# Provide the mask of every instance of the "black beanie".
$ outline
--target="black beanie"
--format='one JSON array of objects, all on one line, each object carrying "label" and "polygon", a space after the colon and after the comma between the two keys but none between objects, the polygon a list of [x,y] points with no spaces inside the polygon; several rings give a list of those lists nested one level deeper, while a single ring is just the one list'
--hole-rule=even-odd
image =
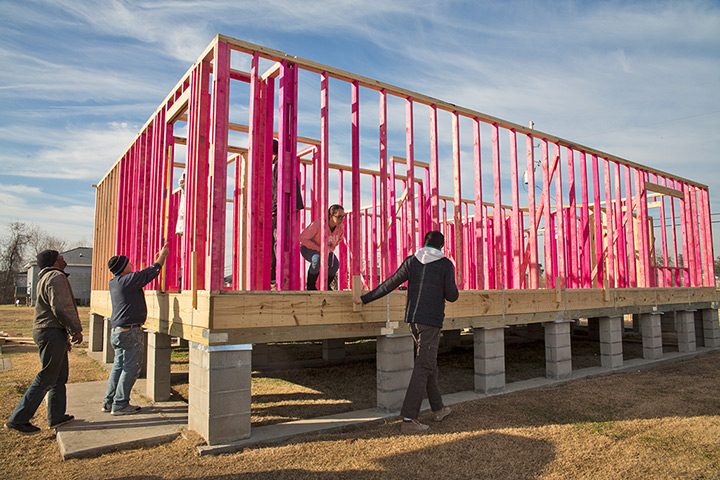
[{"label": "black beanie", "polygon": [[113,275],[117,276],[119,274],[124,270],[127,265],[129,261],[128,257],[121,255],[113,256],[108,262],[108,267]]},{"label": "black beanie", "polygon": [[39,268],[42,269],[53,266],[55,263],[60,252],[53,250],[48,249],[41,252],[37,254],[36,258]]}]

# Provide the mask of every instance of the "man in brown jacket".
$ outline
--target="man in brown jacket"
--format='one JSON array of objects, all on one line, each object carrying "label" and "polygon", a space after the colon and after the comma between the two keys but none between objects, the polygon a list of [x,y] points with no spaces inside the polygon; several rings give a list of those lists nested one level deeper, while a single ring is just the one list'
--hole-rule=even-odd
[{"label": "man in brown jacket", "polygon": [[71,342],[77,344],[83,341],[82,329],[72,290],[64,270],[67,265],[62,256],[55,250],[44,250],[37,255],[38,265],[41,269],[37,286],[37,301],[34,314],[33,331],[33,338],[38,347],[42,368],[24,395],[13,413],[5,424],[5,427],[26,435],[38,433],[41,429],[29,423],[47,393],[48,423],[51,429],[74,420],[74,416],[66,414],[66,384],[68,377],[68,350]]}]

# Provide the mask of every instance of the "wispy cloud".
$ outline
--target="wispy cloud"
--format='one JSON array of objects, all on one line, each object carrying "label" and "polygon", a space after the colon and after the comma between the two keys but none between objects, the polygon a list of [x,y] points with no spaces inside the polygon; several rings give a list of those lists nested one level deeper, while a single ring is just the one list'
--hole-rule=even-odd
[{"label": "wispy cloud", "polygon": [[8,223],[18,221],[39,226],[53,235],[70,240],[76,240],[81,238],[90,239],[92,235],[92,227],[94,220],[94,207],[87,205],[78,205],[76,201],[65,197],[47,193],[36,187],[25,185],[14,185],[2,184],[0,188],[0,225],[3,229]]},{"label": "wispy cloud", "polygon": [[0,92],[0,98],[5,97],[10,100],[19,96],[27,99],[51,101],[55,103],[63,102],[116,101],[130,97],[145,98],[152,96],[160,97],[163,93],[157,85],[143,80],[143,76],[122,74],[102,69],[92,68],[71,62],[62,63],[45,59],[39,54],[21,53],[0,47],[0,63],[13,67],[0,69],[0,81],[2,85]]},{"label": "wispy cloud", "polygon": [[52,130],[44,128],[29,130],[22,128],[11,128],[3,131],[2,136],[7,140],[12,139],[17,142],[29,141],[34,138],[42,138],[42,142],[34,143],[39,147],[36,151],[12,154],[6,150],[0,153],[0,173],[4,175],[54,179],[85,179],[94,181],[100,178],[124,151],[139,130],[139,125],[129,125],[125,123],[109,123],[111,124],[80,128],[70,128],[66,130]]}]

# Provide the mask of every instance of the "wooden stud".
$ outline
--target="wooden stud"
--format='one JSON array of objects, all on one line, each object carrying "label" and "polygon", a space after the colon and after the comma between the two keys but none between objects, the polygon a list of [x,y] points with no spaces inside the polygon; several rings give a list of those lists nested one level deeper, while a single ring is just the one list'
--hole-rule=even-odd
[{"label": "wooden stud", "polygon": [[555,180],[556,194],[557,234],[556,247],[557,251],[556,256],[556,263],[559,274],[566,279],[568,275],[567,269],[566,240],[564,224],[565,218],[565,210],[563,206],[562,175],[562,171],[560,161],[560,145],[556,143],[555,148],[554,155],[557,160],[557,176]]},{"label": "wooden stud", "polygon": [[209,214],[209,227],[207,247],[208,265],[205,282],[210,290],[221,290],[224,286],[225,235],[227,170],[226,162],[227,158],[228,131],[227,126],[229,119],[229,85],[230,51],[228,44],[219,42],[215,44],[214,55],[214,62],[212,108],[211,119],[209,170],[210,176],[209,193],[210,197]]},{"label": "wooden stud", "polygon": [[327,73],[323,73],[321,77],[321,136],[320,159],[319,171],[321,176],[320,189],[320,204],[319,213],[321,233],[319,285],[320,289],[326,289],[328,280],[327,262],[329,253],[328,238],[328,222],[329,194],[328,196],[329,184],[328,171],[330,140],[329,135],[329,77]]},{"label": "wooden stud", "polygon": [[521,238],[520,219],[517,162],[517,140],[515,130],[511,129],[509,132],[510,148],[511,186],[512,208],[510,219],[510,251],[509,249],[510,270],[506,275],[511,275],[513,288],[520,288],[520,278],[525,276],[525,271],[521,272]]},{"label": "wooden stud", "polygon": [[[353,275],[352,280],[352,292],[353,296],[360,296],[362,292],[361,281],[361,277],[358,275]],[[353,302],[353,312],[358,312],[362,311],[362,304],[357,304]]]},{"label": "wooden stud", "polygon": [[415,218],[416,216],[415,212],[414,157],[414,132],[413,109],[413,99],[409,97],[405,101],[406,109],[406,146],[407,172],[406,189],[408,193],[407,212],[407,222],[404,224],[408,230],[407,235],[407,248],[404,254],[406,255],[416,250]]},{"label": "wooden stud", "polygon": [[474,217],[474,222],[475,256],[477,269],[476,276],[476,289],[487,289],[485,270],[487,269],[487,265],[484,259],[484,250],[485,246],[484,235],[487,220],[483,206],[483,196],[481,150],[480,123],[478,119],[473,119],[474,168],[475,192]]},{"label": "wooden stud", "polygon": [[579,285],[579,253],[580,247],[578,243],[577,230],[577,214],[576,191],[574,150],[569,146],[566,150],[568,169],[568,193],[569,205],[566,216],[567,234],[566,232],[568,257],[567,261],[568,277],[565,285],[570,288],[577,288]]},{"label": "wooden stud", "polygon": [[493,263],[495,267],[495,278],[494,282],[495,288],[505,287],[506,272],[504,270],[504,248],[500,248],[503,244],[503,232],[504,216],[501,206],[501,187],[500,168],[499,129],[498,124],[492,124],[492,131],[493,171],[494,196],[493,217],[493,223],[494,231],[493,233],[495,249],[493,253],[494,257]]},{"label": "wooden stud", "polygon": [[[637,267],[635,241],[634,214],[633,216],[634,207],[633,202],[631,172],[627,169],[621,169],[621,164],[615,163],[616,199],[615,209],[616,217],[617,247],[618,277],[618,286],[634,288],[637,286]],[[622,190],[622,176],[624,170],[625,188],[625,199],[623,203]],[[625,212],[623,215],[622,208],[624,202],[625,208]]]},{"label": "wooden stud", "polygon": [[581,275],[580,288],[592,288],[591,280],[592,262],[590,247],[591,241],[589,221],[589,203],[588,182],[586,156],[585,152],[580,152],[581,180],[581,200],[582,204],[581,209],[581,235],[579,249],[580,247],[580,263]]},{"label": "wooden stud", "polygon": [[429,189],[431,217],[431,226],[433,230],[439,230],[439,173],[438,152],[437,105],[431,105],[430,112],[430,174]]},{"label": "wooden stud", "polygon": [[528,248],[529,254],[529,289],[535,289],[539,288],[538,242],[537,233],[539,225],[536,216],[535,177],[535,168],[533,136],[529,134],[526,139],[527,169],[528,200],[529,228]]},{"label": "wooden stud", "polygon": [[538,215],[544,210],[544,215],[543,219],[544,225],[544,234],[543,238],[545,259],[545,280],[546,288],[554,288],[553,263],[552,250],[555,243],[555,233],[551,225],[550,190],[551,174],[549,164],[548,142],[543,139],[541,144],[542,150],[543,188],[541,199],[541,207]]},{"label": "wooden stud", "polygon": [[605,267],[607,282],[611,288],[615,288],[616,271],[615,266],[615,248],[613,220],[614,219],[611,191],[610,168],[610,161],[605,157],[604,162],[605,203],[606,235],[606,241],[605,245],[607,261]]},{"label": "wooden stud", "polygon": [[454,226],[454,237],[456,277],[457,284],[461,288],[466,288],[464,275],[465,271],[464,266],[465,262],[462,233],[462,209],[461,178],[460,147],[459,116],[455,111],[452,116],[452,130],[454,189],[453,214]]},{"label": "wooden stud", "polygon": [[352,124],[351,128],[352,132],[352,176],[351,180],[352,188],[352,221],[351,254],[351,264],[350,273],[353,278],[360,275],[362,262],[361,253],[362,234],[361,236],[360,193],[360,113],[359,85],[357,81],[352,83],[351,87],[352,97],[351,101],[352,117]]}]

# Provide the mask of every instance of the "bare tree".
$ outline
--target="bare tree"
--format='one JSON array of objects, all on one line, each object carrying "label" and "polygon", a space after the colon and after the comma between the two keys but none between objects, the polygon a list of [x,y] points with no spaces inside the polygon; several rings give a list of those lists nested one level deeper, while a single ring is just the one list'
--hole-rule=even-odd
[{"label": "bare tree", "polygon": [[21,269],[23,265],[24,253],[28,241],[29,233],[29,229],[27,225],[21,222],[13,222],[9,224],[8,233],[0,242],[0,303],[13,303],[15,281],[16,275]]},{"label": "bare tree", "polygon": [[68,242],[65,240],[54,236],[34,225],[29,228],[27,243],[28,241],[29,255],[33,258],[42,251],[48,249],[55,250],[59,252],[62,252],[66,250],[68,246]]},{"label": "bare tree", "polygon": [[70,243],[66,246],[66,250],[69,250],[74,248],[83,247],[92,247],[93,245],[92,241],[88,240],[85,236],[76,241]]},{"label": "bare tree", "polygon": [[40,251],[50,249],[62,252],[68,248],[68,241],[50,234],[36,225],[19,222],[13,222],[8,225],[7,233],[0,238],[0,303],[13,303],[16,274],[21,271],[24,265],[35,258]]}]

